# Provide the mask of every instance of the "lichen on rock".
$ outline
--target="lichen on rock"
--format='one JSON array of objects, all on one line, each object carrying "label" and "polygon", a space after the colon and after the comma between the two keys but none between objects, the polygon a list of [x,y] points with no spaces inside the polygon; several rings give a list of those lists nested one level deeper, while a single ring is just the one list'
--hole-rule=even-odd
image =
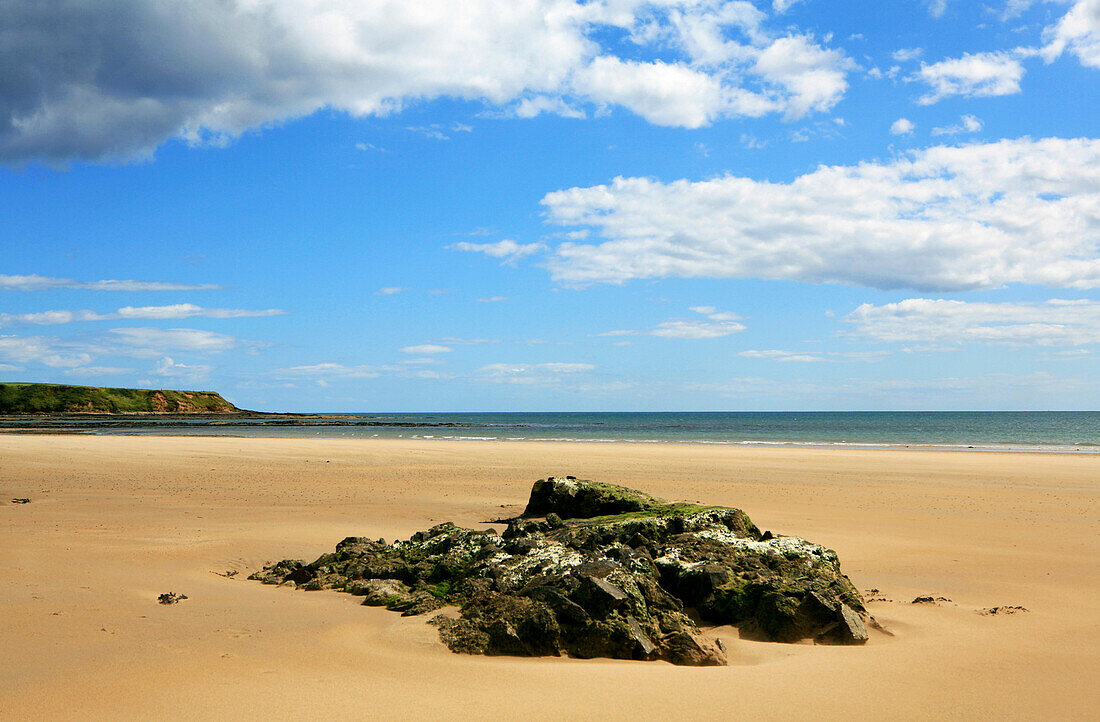
[{"label": "lichen on rock", "polygon": [[289,584],[305,590],[336,589],[364,597],[364,603],[416,616],[450,606],[459,606],[460,617],[434,616],[443,641],[455,652],[533,656],[561,655],[666,661],[689,665],[725,665],[724,649],[702,636],[689,611],[706,623],[738,625],[745,634],[785,643],[809,638],[819,643],[860,644],[867,640],[863,599],[841,570],[834,551],[802,539],[762,533],[740,509],[669,503],[624,487],[572,478],[551,477],[535,483],[524,515],[511,520],[503,533],[466,529],[447,522],[392,544],[351,536],[311,564],[287,559],[250,576],[267,584]]}]

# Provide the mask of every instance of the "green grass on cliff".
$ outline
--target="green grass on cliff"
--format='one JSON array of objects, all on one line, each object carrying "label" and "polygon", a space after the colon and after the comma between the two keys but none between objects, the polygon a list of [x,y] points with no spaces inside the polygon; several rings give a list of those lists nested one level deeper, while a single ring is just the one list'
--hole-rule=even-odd
[{"label": "green grass on cliff", "polygon": [[230,413],[240,411],[215,392],[114,388],[28,383],[0,383],[0,414],[43,413]]}]

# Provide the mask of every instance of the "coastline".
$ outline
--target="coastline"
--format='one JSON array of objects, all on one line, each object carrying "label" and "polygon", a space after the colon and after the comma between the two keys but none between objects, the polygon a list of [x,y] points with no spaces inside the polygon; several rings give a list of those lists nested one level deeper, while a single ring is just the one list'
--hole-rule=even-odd
[{"label": "coastline", "polygon": [[[1092,454],[1010,454],[638,444],[66,435],[0,435],[0,606],[0,644],[16,652],[0,671],[11,715],[57,720],[79,711],[86,719],[132,717],[318,715],[340,718],[478,718],[499,705],[529,718],[632,719],[641,713],[678,719],[727,717],[730,710],[760,719],[859,714],[891,719],[995,717],[1005,719],[1086,718],[1100,701],[1097,691],[1075,682],[1100,666],[1100,570],[1100,470]],[[678,668],[663,663],[461,656],[447,652],[425,620],[359,606],[346,594],[275,589],[242,578],[265,563],[290,556],[313,559],[348,534],[396,539],[446,519],[471,527],[521,507],[532,482],[554,471],[634,486],[666,498],[739,506],[762,528],[806,537],[838,551],[844,570],[860,590],[880,589],[868,607],[896,636],[874,636],[863,649],[769,644],[738,639],[735,629],[713,630],[730,644],[730,667],[703,670]],[[1030,611],[1008,616],[981,616],[978,609],[1017,604]],[[190,598],[169,608],[155,604],[156,595],[172,590]],[[935,605],[910,604],[910,599],[928,594],[952,599]],[[29,497],[30,504],[9,504],[10,497]]]},{"label": "coastline", "polygon": [[264,414],[249,412],[235,415],[185,414],[75,414],[0,416],[0,433],[81,433],[147,436],[221,436],[294,439],[299,438],[506,441],[798,448],[961,450],[1039,453],[1100,453],[1100,412],[510,412],[350,414]]},{"label": "coastline", "polygon": [[63,429],[30,426],[23,428],[0,426],[0,435],[102,436],[148,438],[208,438],[314,440],[441,442],[585,444],[630,445],[648,446],[655,445],[741,448],[812,449],[826,450],[972,452],[983,453],[1100,455],[1100,445],[1024,445],[1004,444],[987,446],[963,444],[923,444],[738,440],[724,441],[702,440],[585,438],[452,436],[423,435],[395,436],[282,435],[278,433],[265,434],[201,433],[164,433],[160,430],[142,431],[119,431],[99,429]]}]

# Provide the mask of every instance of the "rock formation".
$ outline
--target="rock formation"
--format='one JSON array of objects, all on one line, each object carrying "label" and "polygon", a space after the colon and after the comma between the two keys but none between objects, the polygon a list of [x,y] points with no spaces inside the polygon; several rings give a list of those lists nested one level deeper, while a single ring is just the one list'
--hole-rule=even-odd
[{"label": "rock formation", "polygon": [[414,616],[457,605],[460,616],[437,615],[432,619],[445,643],[455,652],[533,656],[557,655],[667,661],[685,665],[720,665],[726,662],[722,646],[703,637],[688,611],[706,623],[737,625],[745,635],[783,643],[808,639],[827,644],[861,644],[867,640],[864,604],[857,590],[841,572],[836,552],[799,538],[762,533],[740,509],[668,503],[625,487],[554,476],[535,483],[524,516],[509,520],[505,532],[467,530],[447,522],[392,544],[351,536],[311,564],[287,559],[250,576],[267,584],[290,584],[305,590],[335,589],[364,597],[364,602]]}]

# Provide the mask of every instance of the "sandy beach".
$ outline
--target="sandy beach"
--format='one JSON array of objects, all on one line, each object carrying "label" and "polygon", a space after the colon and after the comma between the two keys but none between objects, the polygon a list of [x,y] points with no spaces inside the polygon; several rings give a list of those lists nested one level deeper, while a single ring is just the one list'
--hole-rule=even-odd
[{"label": "sandy beach", "polygon": [[[150,719],[323,717],[331,719],[1087,719],[1100,704],[1100,467],[1100,455],[733,448],[681,445],[0,435],[0,719]],[[729,645],[729,667],[699,669],[644,662],[461,656],[447,651],[425,620],[360,606],[351,595],[268,587],[244,578],[266,563],[290,556],[312,560],[349,534],[396,539],[446,519],[468,526],[520,512],[534,479],[566,473],[639,488],[664,498],[741,506],[761,528],[805,537],[838,550],[845,571],[860,590],[881,590],[867,607],[895,636],[875,632],[864,648],[769,644],[738,639],[735,628],[712,630]],[[977,611],[1001,605],[1022,605],[1028,612],[989,616]],[[159,606],[156,595],[171,590],[189,597],[179,605]],[[920,594],[949,599],[934,605],[909,603]]]}]

